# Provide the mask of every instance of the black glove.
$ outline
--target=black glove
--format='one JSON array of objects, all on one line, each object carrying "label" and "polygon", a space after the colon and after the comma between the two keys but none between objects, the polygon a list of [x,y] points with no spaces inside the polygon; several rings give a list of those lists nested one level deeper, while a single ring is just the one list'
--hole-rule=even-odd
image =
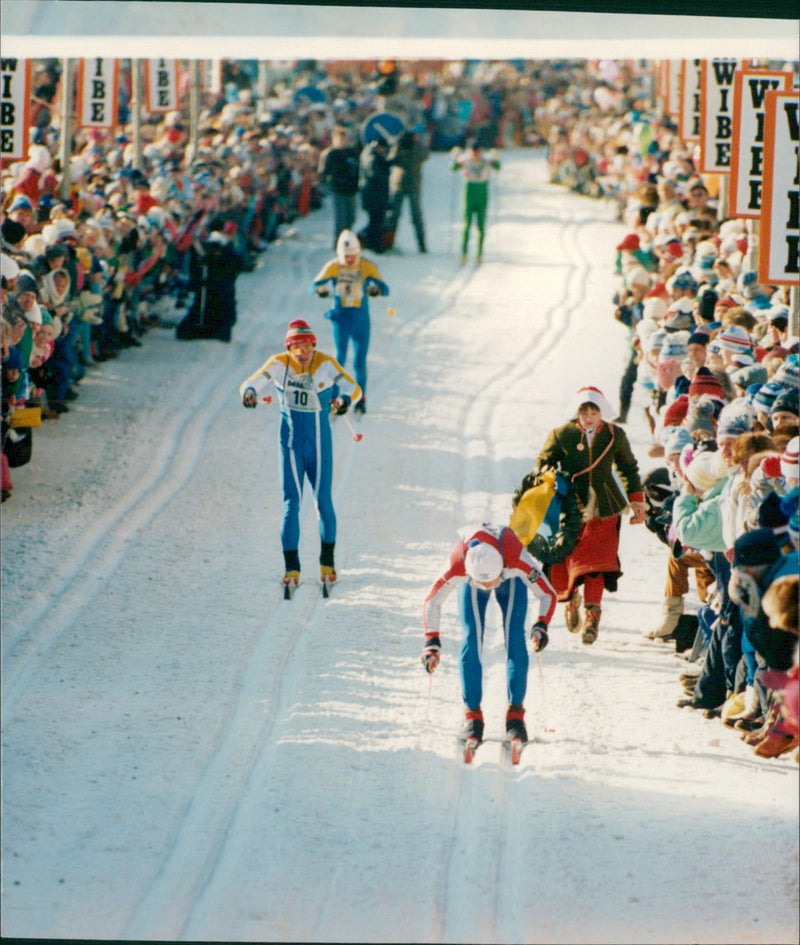
[{"label": "black glove", "polygon": [[531,627],[530,635],[534,652],[539,652],[545,648],[549,640],[547,630],[547,626],[543,620],[537,620]]},{"label": "black glove", "polygon": [[374,297],[381,295],[381,290],[378,286],[374,285],[370,285],[366,290],[367,295]]},{"label": "black glove", "polygon": [[434,672],[440,661],[440,652],[441,648],[439,636],[437,635],[427,637],[425,647],[421,656],[421,660],[426,671],[430,674]]},{"label": "black glove", "polygon": [[251,387],[246,389],[242,396],[243,405],[248,408],[255,408],[257,405],[257,395],[255,390]]},{"label": "black glove", "polygon": [[321,285],[316,288],[316,293],[319,297],[324,298],[328,297],[330,295],[330,291],[328,287],[324,285]]},{"label": "black glove", "polygon": [[337,415],[342,415],[346,414],[349,408],[350,402],[349,398],[345,397],[341,397],[331,400],[331,411]]}]

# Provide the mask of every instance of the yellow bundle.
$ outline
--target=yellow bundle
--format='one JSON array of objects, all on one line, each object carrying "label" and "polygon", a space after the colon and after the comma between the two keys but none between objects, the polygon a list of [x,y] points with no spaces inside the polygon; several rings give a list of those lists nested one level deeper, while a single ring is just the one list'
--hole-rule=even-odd
[{"label": "yellow bundle", "polygon": [[547,469],[540,474],[540,483],[527,490],[521,497],[510,518],[509,526],[525,547],[529,544],[537,533],[543,522],[551,502],[556,493],[556,474],[554,470]]}]

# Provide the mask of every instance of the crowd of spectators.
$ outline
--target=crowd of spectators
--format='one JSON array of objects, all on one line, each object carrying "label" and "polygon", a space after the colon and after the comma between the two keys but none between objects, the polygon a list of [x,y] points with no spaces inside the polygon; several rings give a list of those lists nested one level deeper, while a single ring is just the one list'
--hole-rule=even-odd
[{"label": "crowd of spectators", "polygon": [[[725,217],[688,149],[672,133],[653,136],[661,145],[648,149],[648,175],[619,203],[623,232],[612,259],[618,284],[612,303],[614,318],[626,328],[631,352],[620,382],[618,423],[626,423],[633,403],[640,400],[651,435],[650,457],[661,462],[645,478],[650,528],[667,549],[662,621],[645,635],[653,641],[673,641],[688,663],[678,679],[685,691],[677,706],[698,710],[738,731],[759,756],[797,755],[798,521],[798,340],[789,287],[760,284],[745,220]],[[687,608],[690,576],[694,576],[699,603]]]},{"label": "crowd of spectators", "polygon": [[[684,640],[686,704],[739,729],[760,756],[797,751],[798,338],[790,332],[789,290],[759,284],[745,222],[720,215],[713,181],[696,172],[696,153],[680,141],[674,126],[655,111],[649,71],[625,63],[543,62],[528,68],[507,64],[441,65],[421,71],[387,68],[366,76],[353,65],[332,76],[311,70],[278,80],[263,98],[254,93],[254,78],[230,68],[220,93],[205,92],[196,144],[190,142],[187,110],[151,116],[144,122],[140,159],[134,151],[130,124],[112,133],[77,129],[68,167],[58,167],[57,68],[40,68],[35,120],[27,159],[4,168],[2,186],[3,500],[12,494],[11,469],[29,462],[34,429],[74,408],[85,372],[144,343],[166,300],[173,310],[197,310],[197,260],[209,243],[225,243],[245,271],[296,218],[320,207],[327,194],[319,160],[339,128],[355,134],[374,111],[390,110],[424,132],[432,149],[447,150],[478,128],[497,147],[547,144],[551,179],[588,196],[614,199],[625,231],[612,260],[620,283],[612,308],[630,336],[630,357],[620,382],[620,423],[626,422],[634,399],[641,398],[652,437],[650,456],[664,461],[647,476],[650,527],[667,548],[663,621],[647,635],[654,640]],[[684,614],[690,571],[694,573],[700,606]]]}]

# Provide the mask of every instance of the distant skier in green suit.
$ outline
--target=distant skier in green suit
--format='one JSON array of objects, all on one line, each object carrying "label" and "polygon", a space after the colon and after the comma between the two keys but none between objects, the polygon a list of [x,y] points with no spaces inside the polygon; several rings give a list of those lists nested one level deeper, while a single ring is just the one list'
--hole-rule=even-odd
[{"label": "distant skier in green suit", "polygon": [[478,243],[476,260],[479,264],[482,260],[489,192],[489,181],[492,171],[501,169],[496,151],[492,149],[485,153],[477,140],[469,140],[465,151],[455,147],[451,153],[453,171],[460,171],[465,181],[463,214],[464,224],[461,249],[461,263],[466,262],[472,220],[474,216],[478,231]]}]

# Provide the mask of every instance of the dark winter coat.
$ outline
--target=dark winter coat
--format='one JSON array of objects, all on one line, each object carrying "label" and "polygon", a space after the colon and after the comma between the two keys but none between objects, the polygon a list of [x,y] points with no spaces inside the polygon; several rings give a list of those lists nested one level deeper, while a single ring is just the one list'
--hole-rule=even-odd
[{"label": "dark winter coat", "polygon": [[357,147],[332,147],[320,158],[320,176],[323,182],[334,193],[349,196],[355,195],[359,188],[359,161],[360,153]]},{"label": "dark winter coat", "polygon": [[[590,448],[584,432],[576,420],[550,431],[538,458],[537,469],[548,467],[559,468],[569,475],[581,506],[587,506],[590,498],[589,489],[593,488],[597,498],[597,514],[601,519],[623,512],[629,501],[643,501],[643,492],[637,462],[625,433],[619,426],[602,421]],[[620,476],[622,489],[618,483],[615,473]]]},{"label": "dark winter coat", "polygon": [[243,266],[243,258],[235,250],[228,239],[212,234],[212,238],[193,246],[190,264],[190,289],[195,292],[194,302],[189,312],[176,328],[176,336],[180,339],[203,338],[215,338],[230,342],[232,329],[236,319],[236,304],[235,281]]},{"label": "dark winter coat", "polygon": [[422,179],[422,165],[428,159],[429,150],[423,139],[418,135],[406,132],[401,138],[391,156],[390,188],[393,193],[402,190],[407,193],[419,192]]},{"label": "dark winter coat", "polygon": [[373,141],[366,145],[360,154],[360,169],[359,186],[363,209],[368,213],[384,210],[388,206],[389,194],[389,183],[390,165],[388,160],[386,148],[380,146],[379,142]]}]

